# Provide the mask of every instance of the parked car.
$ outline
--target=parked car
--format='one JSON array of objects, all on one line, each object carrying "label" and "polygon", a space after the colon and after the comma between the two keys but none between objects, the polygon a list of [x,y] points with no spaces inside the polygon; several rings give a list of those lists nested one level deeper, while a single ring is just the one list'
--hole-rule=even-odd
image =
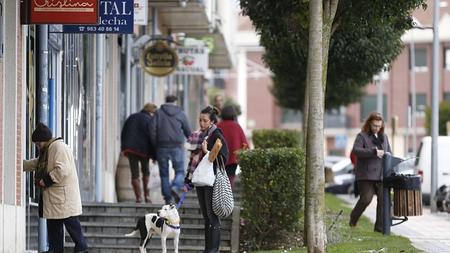
[{"label": "parked car", "polygon": [[353,193],[355,177],[353,171],[354,168],[350,158],[342,156],[327,156],[324,161],[325,171],[326,176],[325,191],[337,194],[344,194]]}]

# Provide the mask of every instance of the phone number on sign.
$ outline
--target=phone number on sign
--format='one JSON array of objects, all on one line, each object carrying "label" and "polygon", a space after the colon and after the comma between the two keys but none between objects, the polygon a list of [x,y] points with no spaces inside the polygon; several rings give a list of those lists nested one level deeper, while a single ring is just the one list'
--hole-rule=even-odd
[{"label": "phone number on sign", "polygon": [[84,32],[119,32],[120,30],[120,28],[118,27],[101,27],[93,26],[90,26],[86,27],[79,27],[79,31]]}]

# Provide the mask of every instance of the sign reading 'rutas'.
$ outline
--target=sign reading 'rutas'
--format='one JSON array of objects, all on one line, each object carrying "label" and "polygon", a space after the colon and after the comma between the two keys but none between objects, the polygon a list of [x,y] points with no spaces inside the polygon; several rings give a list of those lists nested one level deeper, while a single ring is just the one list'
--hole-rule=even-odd
[{"label": "sign reading 'rutas'", "polygon": [[151,75],[158,76],[165,76],[171,73],[175,70],[178,63],[178,56],[174,49],[173,49],[164,41],[157,41],[156,43],[146,49],[143,54],[142,59],[142,64],[146,72],[147,72]]},{"label": "sign reading 'rutas'", "polygon": [[29,15],[31,24],[96,24],[98,21],[98,0],[29,0],[31,3]]}]

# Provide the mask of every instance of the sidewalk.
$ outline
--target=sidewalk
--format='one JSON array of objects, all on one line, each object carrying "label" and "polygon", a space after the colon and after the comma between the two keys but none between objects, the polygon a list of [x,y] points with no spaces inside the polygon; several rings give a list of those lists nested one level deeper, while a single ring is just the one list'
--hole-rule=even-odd
[{"label": "sidewalk", "polygon": [[[424,207],[422,216],[416,216],[408,217],[408,221],[396,226],[391,227],[391,233],[409,238],[412,242],[413,246],[426,252],[433,253],[441,253],[450,252],[450,214],[446,213],[430,213],[429,207]],[[376,196],[373,200],[363,215],[367,216],[372,222],[375,222],[376,210]],[[348,202],[351,207],[353,207],[358,199],[351,195],[336,195],[340,198]]]}]

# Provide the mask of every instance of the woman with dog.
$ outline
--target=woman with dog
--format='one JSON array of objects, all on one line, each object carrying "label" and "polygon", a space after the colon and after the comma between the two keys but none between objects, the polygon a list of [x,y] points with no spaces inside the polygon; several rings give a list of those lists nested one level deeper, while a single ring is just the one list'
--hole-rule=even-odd
[{"label": "woman with dog", "polygon": [[361,131],[357,136],[352,151],[357,158],[357,161],[355,169],[355,177],[360,196],[360,198],[351,212],[349,226],[355,227],[360,217],[366,208],[372,201],[373,195],[377,195],[377,209],[376,220],[374,230],[377,232],[383,232],[382,202],[383,198],[383,186],[382,182],[383,176],[383,157],[386,152],[391,152],[391,148],[387,137],[384,131],[384,121],[381,114],[377,112],[372,112],[366,120]]},{"label": "woman with dog", "polygon": [[[223,144],[218,153],[217,160],[223,160],[224,164],[226,164],[228,157],[228,150],[225,139],[221,130],[217,127],[215,123],[218,122],[219,111],[216,107],[209,106],[201,111],[199,118],[200,131],[194,132],[189,141],[196,146],[191,153],[190,161],[188,167],[185,183],[184,192],[193,187],[191,181],[193,172],[198,163],[207,152],[212,150],[217,139],[220,139]],[[204,218],[205,236],[205,253],[214,253],[219,252],[220,238],[220,221],[218,216],[213,212],[212,205],[213,186],[197,186],[196,188],[199,204]],[[214,163],[214,173],[216,173],[217,167],[217,163]]]}]

